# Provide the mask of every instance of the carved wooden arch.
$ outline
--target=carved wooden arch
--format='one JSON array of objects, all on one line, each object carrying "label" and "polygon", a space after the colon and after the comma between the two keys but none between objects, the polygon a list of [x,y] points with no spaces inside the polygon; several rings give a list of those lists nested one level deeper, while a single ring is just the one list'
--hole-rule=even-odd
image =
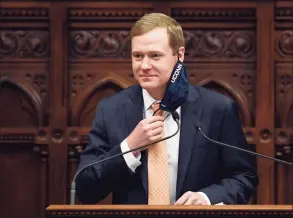
[{"label": "carved wooden arch", "polygon": [[219,79],[216,80],[211,78],[206,78],[198,83],[199,86],[203,86],[208,84],[210,83],[214,83],[222,87],[230,93],[236,101],[240,108],[240,113],[242,114],[243,120],[243,125],[248,126],[250,125],[250,116],[248,102],[244,95],[242,91],[240,90],[237,92],[235,91],[231,85],[224,81]]},{"label": "carved wooden arch", "polygon": [[110,73],[108,76],[102,79],[97,81],[97,82],[90,86],[82,92],[82,94],[78,96],[73,106],[72,111],[72,119],[73,125],[79,125],[79,120],[83,109],[86,105],[87,100],[96,89],[101,86],[108,83],[112,83],[124,89],[125,88],[130,87],[128,86],[133,85],[131,82],[123,78],[116,74]]},{"label": "carved wooden arch", "polygon": [[0,84],[4,83],[5,82],[9,83],[21,89],[29,98],[32,102],[34,107],[37,114],[37,124],[38,126],[42,126],[42,100],[40,96],[37,92],[37,91],[33,89],[30,85],[26,85],[21,81],[17,79],[14,79],[6,77],[2,77],[1,79],[0,77]]}]

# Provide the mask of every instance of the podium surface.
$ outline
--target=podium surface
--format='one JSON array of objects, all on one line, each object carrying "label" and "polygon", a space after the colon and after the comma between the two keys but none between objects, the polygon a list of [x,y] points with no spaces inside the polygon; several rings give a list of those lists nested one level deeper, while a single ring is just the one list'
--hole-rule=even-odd
[{"label": "podium surface", "polygon": [[97,217],[95,218],[106,217],[180,217],[210,217],[221,216],[222,218],[239,216],[244,217],[293,217],[292,205],[223,205],[201,206],[182,206],[176,205],[160,206],[138,205],[52,205],[46,208],[46,218],[62,218],[67,217],[82,218]]}]

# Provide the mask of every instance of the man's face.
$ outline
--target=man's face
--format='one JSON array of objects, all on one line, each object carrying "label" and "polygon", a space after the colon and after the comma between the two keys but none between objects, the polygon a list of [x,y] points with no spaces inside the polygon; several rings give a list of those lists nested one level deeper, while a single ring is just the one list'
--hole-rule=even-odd
[{"label": "man's face", "polygon": [[[166,28],[157,28],[151,31],[150,31],[145,34],[140,36],[136,36],[132,38],[132,65],[134,76],[138,83],[151,94],[162,97],[170,77],[170,75],[178,59],[178,55],[174,55],[170,46],[167,34]],[[184,53],[184,47],[183,50]]]}]

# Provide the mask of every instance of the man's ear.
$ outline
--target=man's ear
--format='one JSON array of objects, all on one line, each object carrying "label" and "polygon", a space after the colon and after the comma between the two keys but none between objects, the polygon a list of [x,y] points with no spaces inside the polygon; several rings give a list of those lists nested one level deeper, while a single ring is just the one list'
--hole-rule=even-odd
[{"label": "man's ear", "polygon": [[179,48],[178,51],[179,60],[182,62],[184,61],[185,48],[183,46]]}]

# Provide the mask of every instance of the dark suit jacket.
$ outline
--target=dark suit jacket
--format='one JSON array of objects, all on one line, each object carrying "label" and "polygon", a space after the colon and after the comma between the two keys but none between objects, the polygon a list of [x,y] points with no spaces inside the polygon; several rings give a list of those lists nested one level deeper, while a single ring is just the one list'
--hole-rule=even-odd
[{"label": "dark suit jacket", "polygon": [[[177,182],[176,199],[183,195],[186,191],[203,192],[208,196],[212,204],[222,202],[226,204],[246,204],[255,190],[258,183],[254,158],[248,154],[214,144],[206,140],[196,129],[197,122],[201,123],[203,130],[210,138],[246,149],[247,145],[238,117],[236,104],[229,98],[225,96],[201,87],[190,86],[187,100],[181,108],[181,123]],[[121,152],[120,144],[132,131],[143,117],[143,102],[141,86],[135,85],[124,90],[109,98],[105,99],[99,103],[89,136],[89,143],[81,156],[79,169],[87,164],[102,158],[106,158]],[[133,174],[122,156],[88,168],[77,177],[76,185],[77,196],[83,203],[92,204],[102,199],[112,192],[113,196],[113,204],[148,204],[147,161],[147,151],[143,151],[141,159],[142,163]]]}]

